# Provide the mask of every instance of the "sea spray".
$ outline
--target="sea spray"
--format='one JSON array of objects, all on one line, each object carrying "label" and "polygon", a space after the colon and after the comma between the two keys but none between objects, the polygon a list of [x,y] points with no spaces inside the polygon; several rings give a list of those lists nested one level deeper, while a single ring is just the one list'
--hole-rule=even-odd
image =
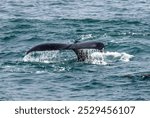
[{"label": "sea spray", "polygon": [[[98,51],[100,50],[94,49],[83,49],[82,53],[85,54],[86,58],[84,62],[86,63],[102,65],[106,65],[110,63],[115,63],[116,61],[129,62],[134,56],[124,52],[108,52],[110,51],[102,52]],[[50,63],[54,63],[59,62],[73,60],[71,59],[77,58],[74,52],[64,51],[45,51],[43,52],[34,52],[27,55],[23,58],[23,61],[28,62],[33,62]]]},{"label": "sea spray", "polygon": [[52,63],[58,61],[56,60],[60,60],[59,59],[58,55],[59,51],[44,51],[42,52],[33,52],[28,54],[24,56],[23,61],[28,62],[37,62],[48,63]]},{"label": "sea spray", "polygon": [[75,58],[76,57],[75,53],[72,52],[74,51],[62,51],[57,50],[53,51],[43,51],[33,52],[28,54],[24,56],[23,61],[26,62],[35,62],[48,63],[52,63],[63,62],[71,60]]},{"label": "sea spray", "polygon": [[90,57],[89,59],[88,57],[88,62],[92,63],[93,64],[106,65],[110,63],[115,63],[116,61],[129,62],[131,58],[135,57],[134,56],[126,53],[125,52],[119,53],[121,52],[95,52],[91,54]]}]

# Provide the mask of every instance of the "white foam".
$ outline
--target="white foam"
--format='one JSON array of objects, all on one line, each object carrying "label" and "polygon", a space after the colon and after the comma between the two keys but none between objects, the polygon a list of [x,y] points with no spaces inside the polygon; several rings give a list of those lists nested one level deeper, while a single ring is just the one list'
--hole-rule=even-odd
[{"label": "white foam", "polygon": [[134,56],[126,53],[122,53],[120,60],[125,62],[129,62],[131,58],[135,57]]},{"label": "white foam", "polygon": [[[115,63],[116,61],[129,62],[134,56],[124,52],[108,52],[110,51],[104,52],[99,52],[99,50],[93,49],[84,49],[83,52],[87,55],[89,55],[86,58],[85,63],[88,63],[102,65],[106,65],[110,63]],[[66,52],[61,54],[61,52],[57,51],[45,51],[47,52],[42,52],[30,53],[23,58],[23,61],[28,62],[35,62],[50,63],[54,63],[64,61],[70,60],[72,59],[74,55],[71,54],[73,53]]]},{"label": "white foam", "polygon": [[89,60],[88,58],[89,62],[92,62],[90,63],[95,64],[106,65],[108,63],[104,61],[104,58],[103,53],[97,52],[95,52],[91,54]]},{"label": "white foam", "polygon": [[116,57],[120,57],[121,55],[121,53],[117,52],[106,52],[105,51],[104,56],[112,56],[116,58]]},{"label": "white foam", "polygon": [[93,38],[92,34],[84,34],[86,35],[81,35],[81,40],[85,40],[91,38]]},{"label": "white foam", "polygon": [[119,60],[125,62],[131,61],[129,60],[134,57],[134,56],[124,52],[118,53],[120,52],[106,52],[105,55],[108,56],[113,56],[115,58],[119,57]]},{"label": "white foam", "polygon": [[115,63],[117,61],[127,62],[131,61],[129,60],[135,56],[128,54],[124,52],[119,53],[121,52],[93,52],[93,54],[92,52],[86,61],[87,62],[93,64],[106,65],[110,63],[108,62]]}]

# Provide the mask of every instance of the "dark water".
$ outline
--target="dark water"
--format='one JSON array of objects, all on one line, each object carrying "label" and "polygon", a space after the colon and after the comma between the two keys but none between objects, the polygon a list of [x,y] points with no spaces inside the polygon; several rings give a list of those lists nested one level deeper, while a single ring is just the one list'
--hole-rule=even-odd
[{"label": "dark water", "polygon": [[[0,3],[0,100],[150,100],[150,1],[146,0],[69,0],[1,0]],[[104,63],[97,63],[98,60],[91,60],[89,63],[76,61],[75,55],[71,52],[48,52],[42,53],[40,57],[33,57],[36,55],[31,55],[25,56],[25,52],[33,46],[42,43],[50,42],[71,43],[77,40],[82,42],[87,41],[102,41],[105,45]]]}]

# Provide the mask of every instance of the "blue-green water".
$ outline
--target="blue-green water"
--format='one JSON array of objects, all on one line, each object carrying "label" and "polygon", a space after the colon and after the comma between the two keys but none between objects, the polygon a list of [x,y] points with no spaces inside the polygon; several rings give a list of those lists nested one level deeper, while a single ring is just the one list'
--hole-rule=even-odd
[{"label": "blue-green water", "polygon": [[[1,0],[0,3],[0,100],[150,100],[150,0],[70,0]],[[35,57],[35,55],[29,55],[25,56],[26,51],[37,44],[49,42],[72,43],[77,40],[82,42],[87,41],[100,41],[105,44],[104,63],[97,63],[98,60],[91,60],[87,62],[78,62],[73,52],[43,52],[40,57]],[[99,56],[96,53],[95,56]]]}]

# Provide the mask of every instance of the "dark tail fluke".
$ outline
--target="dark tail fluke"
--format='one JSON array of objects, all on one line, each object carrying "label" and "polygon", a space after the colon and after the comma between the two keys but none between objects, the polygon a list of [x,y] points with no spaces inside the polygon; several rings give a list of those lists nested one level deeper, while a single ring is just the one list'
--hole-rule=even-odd
[{"label": "dark tail fluke", "polygon": [[95,49],[102,50],[104,48],[104,44],[100,42],[96,41],[92,41],[94,42],[89,42],[77,43],[70,45],[70,49]]},{"label": "dark tail fluke", "polygon": [[96,41],[94,42],[88,42],[80,43],[70,44],[54,43],[47,43],[38,45],[32,48],[25,53],[28,54],[31,52],[36,51],[44,51],[59,50],[73,50],[76,54],[78,58],[78,60],[82,60],[84,59],[80,59],[84,57],[84,53],[83,55],[79,55],[79,49],[97,49],[101,51],[103,50],[104,46],[104,44],[100,42],[96,42]]},{"label": "dark tail fluke", "polygon": [[70,46],[70,44],[66,44],[54,43],[44,43],[46,44],[41,44],[34,47],[27,51],[26,54],[27,54],[34,51],[45,51],[58,50],[67,50]]}]

